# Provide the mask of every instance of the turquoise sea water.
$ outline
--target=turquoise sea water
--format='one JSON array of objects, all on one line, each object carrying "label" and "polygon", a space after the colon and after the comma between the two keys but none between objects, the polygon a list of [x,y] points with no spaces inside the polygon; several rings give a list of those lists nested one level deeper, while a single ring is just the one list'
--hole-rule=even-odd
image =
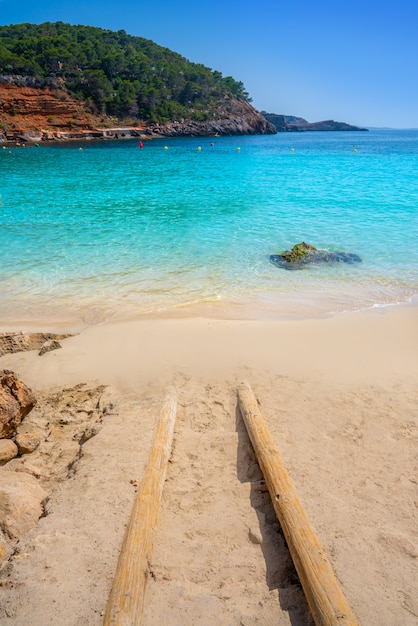
[{"label": "turquoise sea water", "polygon": [[[307,317],[409,301],[418,297],[418,131],[372,131],[366,132],[284,133],[273,136],[165,139],[145,142],[142,150],[132,140],[59,144],[0,149],[1,196],[0,201],[0,320],[72,319],[90,323],[145,314],[174,313],[258,318]],[[285,271],[269,263],[269,255],[289,248],[303,240],[325,249],[353,252],[363,258],[360,265],[313,266],[300,271]]]}]

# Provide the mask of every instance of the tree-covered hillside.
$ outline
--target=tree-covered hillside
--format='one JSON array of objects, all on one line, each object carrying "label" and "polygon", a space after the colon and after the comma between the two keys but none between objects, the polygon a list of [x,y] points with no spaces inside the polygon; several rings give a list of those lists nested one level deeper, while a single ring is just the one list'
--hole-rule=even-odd
[{"label": "tree-covered hillside", "polygon": [[87,102],[92,110],[121,118],[133,118],[156,122],[163,122],[185,118],[200,121],[209,121],[216,117],[220,102],[231,99],[249,102],[250,98],[242,83],[200,64],[192,63],[180,55],[149,40],[128,35],[124,30],[116,32],[88,26],[74,26],[59,22],[38,25],[28,24],[0,26],[0,75],[17,75],[24,76],[28,85],[58,87],[62,84],[73,95]]}]

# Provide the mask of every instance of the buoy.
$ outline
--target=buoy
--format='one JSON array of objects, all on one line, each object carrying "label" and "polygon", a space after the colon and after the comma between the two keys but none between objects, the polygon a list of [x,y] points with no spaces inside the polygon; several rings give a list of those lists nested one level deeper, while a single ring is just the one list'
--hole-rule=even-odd
[{"label": "buoy", "polygon": [[200,150],[201,152],[201,147],[200,146],[197,148],[199,152]]},{"label": "buoy", "polygon": [[355,154],[357,151],[357,150],[355,147],[353,151]]},{"label": "buoy", "polygon": [[168,146],[164,146],[164,149],[167,150],[168,150]]},{"label": "buoy", "polygon": [[293,148],[291,148],[291,152],[294,152],[296,150]]},{"label": "buoy", "polygon": [[240,151],[242,149],[239,147],[238,146],[237,151]]},{"label": "buoy", "polygon": [[80,146],[79,151],[82,151],[84,149],[81,147]]}]

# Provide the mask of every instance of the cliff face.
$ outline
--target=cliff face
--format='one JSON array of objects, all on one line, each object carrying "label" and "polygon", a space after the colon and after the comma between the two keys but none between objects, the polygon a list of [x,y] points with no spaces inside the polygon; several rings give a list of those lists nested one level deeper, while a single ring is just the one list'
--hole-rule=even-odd
[{"label": "cliff face", "polygon": [[147,124],[127,119],[122,120],[104,115],[98,115],[91,111],[85,102],[72,98],[63,85],[58,85],[54,88],[39,88],[0,79],[0,134],[9,139],[14,139],[27,133],[32,133],[51,138],[59,133],[68,135],[80,133],[94,133],[99,129],[133,126],[138,130],[147,134],[164,136],[189,135],[204,136],[216,134],[240,135],[251,134],[276,134],[276,128],[248,103],[230,99],[221,101],[217,110],[217,119],[209,122],[198,122],[185,119],[165,124]]},{"label": "cliff face", "polygon": [[44,132],[49,133],[82,130],[90,130],[99,124],[100,118],[88,112],[83,102],[78,101],[71,97],[65,89],[38,88],[18,85],[0,81],[0,130],[4,135],[12,137],[27,132]]},{"label": "cliff face", "polygon": [[328,120],[310,123],[303,118],[269,113],[263,111],[262,114],[267,120],[275,126],[277,132],[292,132],[315,131],[366,131],[367,129],[332,120]]}]

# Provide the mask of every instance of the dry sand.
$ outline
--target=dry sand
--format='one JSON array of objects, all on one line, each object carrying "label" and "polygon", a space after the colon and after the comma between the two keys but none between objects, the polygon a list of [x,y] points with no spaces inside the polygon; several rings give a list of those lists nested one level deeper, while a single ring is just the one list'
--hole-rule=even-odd
[{"label": "dry sand", "polygon": [[[26,426],[48,435],[44,453],[27,460],[44,468],[41,479],[50,493],[46,513],[35,529],[22,539],[1,584],[0,624],[42,626],[95,626],[101,624],[123,536],[135,495],[135,481],[142,478],[163,391],[168,382],[176,386],[178,407],[173,450],[167,476],[147,588],[144,625],[281,625],[306,626],[312,623],[268,495],[256,488],[261,478],[237,407],[236,388],[243,379],[249,382],[315,532],[326,551],[348,601],[362,626],[410,626],[418,624],[418,455],[418,308],[408,305],[320,320],[267,322],[190,319],[141,320],[90,327],[62,342],[63,348],[39,357],[37,351],[1,356],[0,368],[14,369],[39,396],[39,403]],[[74,449],[74,430],[81,422],[91,420],[91,439]]]}]

